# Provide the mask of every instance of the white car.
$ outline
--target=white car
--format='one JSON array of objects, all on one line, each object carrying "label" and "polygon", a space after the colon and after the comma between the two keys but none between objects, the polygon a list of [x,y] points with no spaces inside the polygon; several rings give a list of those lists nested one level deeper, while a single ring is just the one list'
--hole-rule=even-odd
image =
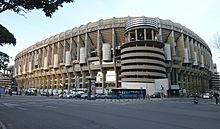
[{"label": "white car", "polygon": [[211,97],[212,97],[210,93],[204,93],[202,97],[204,99],[211,99]]}]

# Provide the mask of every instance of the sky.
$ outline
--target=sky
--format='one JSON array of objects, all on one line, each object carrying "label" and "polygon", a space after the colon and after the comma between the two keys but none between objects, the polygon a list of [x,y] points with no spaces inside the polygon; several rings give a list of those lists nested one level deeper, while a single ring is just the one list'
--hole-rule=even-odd
[{"label": "sky", "polygon": [[13,33],[17,41],[16,46],[9,45],[5,45],[0,47],[0,51],[7,53],[11,58],[10,64],[14,64],[14,60],[16,55],[23,50],[28,47],[34,44],[47,38],[81,25],[85,25],[90,22],[94,22],[103,19],[107,19],[115,17],[138,16],[154,17],[158,17],[162,19],[170,19],[171,21],[179,23],[184,26],[188,28],[194,32],[198,35],[208,44],[212,51],[213,58],[213,62],[217,63],[218,71],[219,73],[220,69],[220,50],[214,49],[212,43],[214,35],[218,32],[220,33],[220,0],[75,0],[75,2],[70,4],[64,4],[64,6],[55,12],[51,18],[45,16],[42,10],[34,10],[25,14],[25,17],[17,14],[12,11],[6,11],[0,14],[0,23],[8,29],[12,33]]}]

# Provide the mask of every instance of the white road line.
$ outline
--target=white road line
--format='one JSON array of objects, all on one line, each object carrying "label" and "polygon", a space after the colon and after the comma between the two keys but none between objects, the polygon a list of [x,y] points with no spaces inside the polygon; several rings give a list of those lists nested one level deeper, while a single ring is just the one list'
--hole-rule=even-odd
[{"label": "white road line", "polygon": [[56,108],[58,107],[52,106],[47,106],[45,107],[52,108]]},{"label": "white road line", "polygon": [[12,107],[19,106],[17,104],[9,103],[2,103],[3,105],[8,107]]},{"label": "white road line", "polygon": [[24,110],[24,111],[28,110],[28,109],[21,107],[17,107],[17,109]]}]

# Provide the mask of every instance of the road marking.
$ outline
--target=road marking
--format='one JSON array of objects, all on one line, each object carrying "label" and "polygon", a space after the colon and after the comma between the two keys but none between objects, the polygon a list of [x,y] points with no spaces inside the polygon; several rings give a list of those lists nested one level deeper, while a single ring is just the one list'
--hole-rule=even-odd
[{"label": "road marking", "polygon": [[47,106],[45,107],[52,108],[56,108],[58,107],[52,106]]},{"label": "road marking", "polygon": [[17,104],[7,103],[2,103],[3,105],[8,107],[12,107],[19,106]]},{"label": "road marking", "polygon": [[21,107],[17,107],[17,109],[24,110],[24,111],[28,110],[28,109]]}]

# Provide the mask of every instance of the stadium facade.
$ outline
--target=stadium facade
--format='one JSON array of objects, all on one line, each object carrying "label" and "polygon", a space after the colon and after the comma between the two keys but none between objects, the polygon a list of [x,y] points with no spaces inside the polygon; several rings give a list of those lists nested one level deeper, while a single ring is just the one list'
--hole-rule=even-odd
[{"label": "stadium facade", "polygon": [[[17,80],[19,89],[25,89],[32,88],[53,90],[62,88],[68,90],[79,88],[86,88],[89,84],[90,78],[95,79],[96,89],[106,89],[114,87],[143,88],[149,89],[152,94],[156,86],[156,80],[167,80],[168,85],[164,88],[171,91],[183,89],[187,91],[205,91],[209,90],[210,81],[213,70],[212,54],[209,47],[202,38],[189,29],[177,23],[167,20],[157,18],[143,17],[125,17],[115,18],[100,20],[96,22],[92,22],[56,35],[39,42],[25,49],[16,55],[15,61],[14,74]],[[160,82],[162,86],[163,81]]]}]

